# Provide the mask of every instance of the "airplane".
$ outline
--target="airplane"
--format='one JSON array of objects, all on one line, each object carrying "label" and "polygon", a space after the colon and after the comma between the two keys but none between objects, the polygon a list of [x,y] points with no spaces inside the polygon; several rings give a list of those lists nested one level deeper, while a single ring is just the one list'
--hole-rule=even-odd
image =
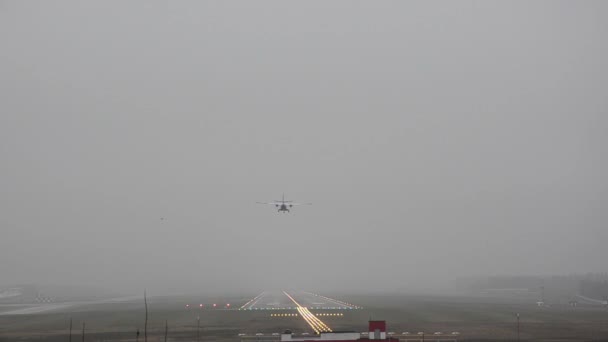
[{"label": "airplane", "polygon": [[290,208],[294,206],[301,205],[310,205],[313,203],[295,203],[291,201],[286,201],[285,198],[284,193],[281,201],[277,200],[273,202],[258,202],[256,203],[261,204],[274,205],[277,209],[278,207],[278,212],[282,212],[285,213],[290,212]]}]

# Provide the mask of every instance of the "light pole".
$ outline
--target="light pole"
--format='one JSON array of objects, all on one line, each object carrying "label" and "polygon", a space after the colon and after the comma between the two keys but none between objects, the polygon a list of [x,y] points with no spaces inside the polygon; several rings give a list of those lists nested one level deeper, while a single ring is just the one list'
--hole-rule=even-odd
[{"label": "light pole", "polygon": [[167,342],[168,330],[168,320],[166,320],[165,331],[164,342]]},{"label": "light pole", "polygon": [[517,341],[519,342],[520,340],[520,314],[518,313],[516,314],[517,320]]},{"label": "light pole", "polygon": [[197,342],[200,342],[200,316],[198,316],[197,319]]}]

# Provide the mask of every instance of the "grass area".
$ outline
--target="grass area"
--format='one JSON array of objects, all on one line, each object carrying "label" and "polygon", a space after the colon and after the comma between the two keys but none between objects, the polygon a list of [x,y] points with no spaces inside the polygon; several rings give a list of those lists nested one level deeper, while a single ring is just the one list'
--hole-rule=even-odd
[{"label": "grass area", "polygon": [[[319,317],[334,330],[367,331],[367,319],[387,320],[390,331],[415,333],[423,330],[428,336],[437,331],[448,333],[455,331],[460,333],[459,340],[515,340],[517,333],[517,324],[515,313],[520,313],[521,340],[535,341],[548,340],[575,341],[608,340],[608,311],[602,307],[581,306],[574,308],[564,305],[557,305],[550,308],[539,308],[533,303],[489,299],[485,298],[357,295],[341,298],[358,305],[364,306],[364,310],[342,310],[343,316]],[[165,321],[169,323],[169,341],[192,341],[196,339],[197,317],[200,317],[201,341],[239,341],[238,333],[254,334],[260,331],[266,335],[288,329],[297,333],[312,331],[300,317],[270,317],[270,311],[247,311],[208,309],[200,310],[195,303],[230,302],[235,309],[250,298],[232,297],[221,298],[185,297],[162,297],[149,299],[148,341],[163,341]],[[86,305],[72,308],[69,312],[0,316],[0,341],[67,341],[69,318],[73,318],[73,336],[80,338],[81,322],[86,322],[87,341],[134,341],[136,329],[140,329],[143,338],[144,308],[143,303],[124,302]],[[185,304],[192,304],[192,309],[186,309]]]},{"label": "grass area", "polygon": [[[516,313],[520,313],[520,336],[522,340],[570,340],[574,341],[597,340],[608,340],[608,311],[604,308],[596,306],[581,306],[574,308],[567,305],[555,305],[549,308],[538,307],[532,302],[496,300],[485,298],[393,296],[352,296],[349,300],[366,308],[365,312],[374,319],[386,320],[391,331],[400,332],[407,331],[413,333],[421,331],[431,334],[435,332],[460,332],[460,340],[472,339],[487,340],[515,340],[517,336],[517,322]],[[343,328],[348,328],[348,324],[344,324]]]}]

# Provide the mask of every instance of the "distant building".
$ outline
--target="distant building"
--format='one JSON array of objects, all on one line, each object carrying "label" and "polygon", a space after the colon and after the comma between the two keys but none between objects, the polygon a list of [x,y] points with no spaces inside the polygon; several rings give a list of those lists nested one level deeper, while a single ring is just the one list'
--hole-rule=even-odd
[{"label": "distant building", "polygon": [[294,337],[291,331],[287,331],[281,335],[281,341],[291,341],[306,342],[327,341],[342,342],[363,341],[378,340],[398,342],[400,340],[398,339],[390,337],[387,338],[386,325],[386,321],[369,321],[368,337],[361,337],[361,334],[356,332],[323,332],[318,336],[310,336]]}]

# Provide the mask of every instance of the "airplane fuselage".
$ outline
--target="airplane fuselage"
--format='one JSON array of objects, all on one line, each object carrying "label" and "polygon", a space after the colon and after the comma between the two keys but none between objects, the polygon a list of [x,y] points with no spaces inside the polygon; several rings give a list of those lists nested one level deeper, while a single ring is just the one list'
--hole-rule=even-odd
[{"label": "airplane fuselage", "polygon": [[309,205],[312,203],[297,203],[290,200],[285,200],[285,196],[283,195],[281,200],[276,200],[272,202],[256,202],[259,204],[274,205],[277,210],[280,213],[289,213],[292,207],[299,205],[307,204]]}]

